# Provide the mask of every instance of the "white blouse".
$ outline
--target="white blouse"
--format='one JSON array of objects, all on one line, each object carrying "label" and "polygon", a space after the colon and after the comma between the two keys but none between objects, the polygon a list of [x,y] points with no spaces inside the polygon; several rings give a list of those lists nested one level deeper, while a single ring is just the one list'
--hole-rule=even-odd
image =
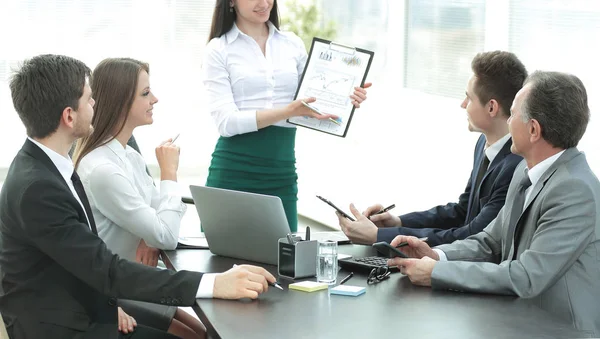
[{"label": "white blouse", "polygon": [[166,180],[160,181],[160,190],[154,185],[152,179],[146,172],[145,163],[141,155],[129,146],[124,147],[114,138],[107,144],[92,151],[82,159],[77,170],[86,191],[97,227],[98,233],[111,251],[128,260],[135,260],[136,249],[142,238],[149,246],[162,249],[176,249],[181,221],[187,207],[182,203],[177,182]]},{"label": "white blouse", "polygon": [[[307,54],[303,41],[293,33],[278,31],[269,21],[269,32],[264,55],[254,39],[240,31],[236,25],[222,37],[213,39],[208,43],[202,67],[203,71],[203,82],[208,94],[209,109],[221,135],[226,137],[250,132],[257,131],[256,110],[269,109],[285,106],[292,102],[307,59]],[[283,127],[295,128],[284,120],[274,124]]]}]

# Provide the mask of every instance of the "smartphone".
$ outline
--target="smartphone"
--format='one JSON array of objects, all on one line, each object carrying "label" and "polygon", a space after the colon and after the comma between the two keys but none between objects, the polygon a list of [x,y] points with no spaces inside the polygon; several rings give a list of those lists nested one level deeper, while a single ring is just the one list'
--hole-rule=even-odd
[{"label": "smartphone", "polygon": [[352,221],[355,221],[355,219],[347,214],[339,208],[336,206],[330,201],[318,195],[316,197],[332,207],[343,216],[348,219]]},{"label": "smartphone", "polygon": [[404,258],[408,258],[408,256],[407,255],[396,248],[390,245],[389,243],[385,242],[378,242],[371,245],[379,252],[389,258],[399,257]]}]

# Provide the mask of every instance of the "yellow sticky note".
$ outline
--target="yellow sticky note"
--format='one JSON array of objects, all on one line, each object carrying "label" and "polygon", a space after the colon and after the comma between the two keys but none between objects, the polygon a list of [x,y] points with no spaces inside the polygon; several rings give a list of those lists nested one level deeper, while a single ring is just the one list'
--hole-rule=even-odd
[{"label": "yellow sticky note", "polygon": [[302,281],[304,282],[293,283],[288,286],[290,290],[296,290],[308,292],[312,292],[320,290],[327,289],[328,288],[328,284],[324,283],[320,283],[311,281]]}]

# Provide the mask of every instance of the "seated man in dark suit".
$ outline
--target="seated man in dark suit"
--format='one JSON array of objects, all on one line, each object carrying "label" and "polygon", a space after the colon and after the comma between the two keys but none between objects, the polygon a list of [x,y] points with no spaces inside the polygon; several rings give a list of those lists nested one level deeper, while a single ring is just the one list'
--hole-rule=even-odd
[{"label": "seated man in dark suit", "polygon": [[196,298],[209,297],[232,299],[256,298],[276,279],[263,268],[246,265],[239,266],[220,274],[203,274],[198,272],[161,270],[124,260],[111,253],[97,234],[95,224],[88,200],[68,153],[74,141],[90,133],[94,101],[87,80],[91,70],[80,61],[65,56],[43,55],[27,60],[10,81],[14,106],[26,128],[28,138],[12,163],[0,194],[0,265],[2,273],[1,281],[0,310],[11,339],[39,338],[174,338],[169,334],[140,326],[135,328],[117,307],[117,298],[129,299],[169,305],[191,306]]},{"label": "seated man in dark suit", "polygon": [[435,245],[452,242],[480,232],[489,222],[495,218],[504,204],[508,188],[515,168],[522,158],[510,152],[512,142],[506,123],[515,94],[520,90],[527,75],[526,68],[514,54],[502,51],[495,51],[477,54],[471,64],[473,74],[467,85],[466,97],[460,106],[466,110],[469,130],[482,133],[475,147],[473,168],[464,193],[460,194],[458,202],[435,207],[427,211],[410,213],[397,217],[388,212],[377,214],[384,207],[378,204],[370,207],[361,216],[353,204],[349,208],[357,218],[356,222],[340,217],[340,226],[349,239],[356,243],[369,244],[381,241],[391,242],[396,235],[410,235],[418,237],[428,237],[428,244]]},{"label": "seated man in dark suit", "polygon": [[511,151],[523,156],[524,160],[517,166],[507,194],[506,204],[495,219],[481,232],[466,239],[432,249],[424,242],[409,236],[397,236],[390,245],[395,246],[405,241],[409,244],[401,250],[412,258],[388,260],[388,266],[399,266],[414,284],[469,292],[511,295],[531,299],[532,303],[573,324],[576,329],[587,331],[590,337],[600,337],[600,182],[589,166],[585,156],[576,147],[585,132],[590,117],[586,90],[582,82],[575,76],[563,73],[538,71],[532,74],[514,100],[509,121],[509,129],[514,141]]}]

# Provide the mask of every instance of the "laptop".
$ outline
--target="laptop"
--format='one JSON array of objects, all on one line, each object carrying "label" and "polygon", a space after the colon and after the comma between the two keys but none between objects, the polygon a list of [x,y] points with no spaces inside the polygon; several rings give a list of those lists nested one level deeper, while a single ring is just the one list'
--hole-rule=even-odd
[{"label": "laptop", "polygon": [[[338,245],[347,244],[351,243],[350,239],[341,231],[323,231],[321,232],[311,232],[311,240],[317,240],[321,242],[328,241],[334,241],[338,242]],[[300,232],[301,233],[295,233],[300,236],[304,239],[304,235]]]},{"label": "laptop", "polygon": [[190,185],[190,189],[210,251],[214,254],[229,257],[273,265],[277,265],[278,243],[279,238],[285,238],[290,231],[280,197],[210,187]]}]

